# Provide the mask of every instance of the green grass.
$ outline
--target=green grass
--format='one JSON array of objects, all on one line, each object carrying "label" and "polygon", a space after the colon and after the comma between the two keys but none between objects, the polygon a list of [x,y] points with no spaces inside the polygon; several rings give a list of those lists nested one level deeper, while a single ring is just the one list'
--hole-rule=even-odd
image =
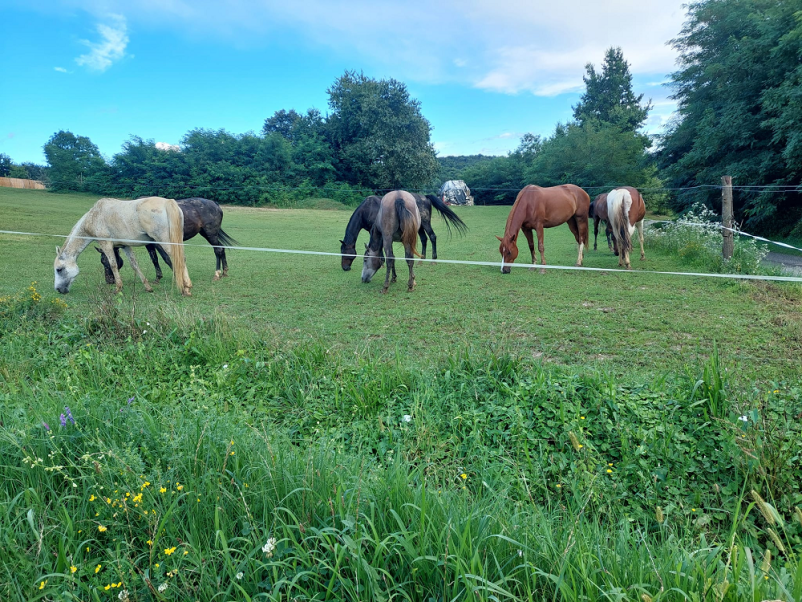
[{"label": "green grass", "polygon": [[[724,364],[748,382],[780,380],[796,374],[802,358],[802,330],[800,286],[775,286],[690,277],[550,271],[544,275],[519,267],[505,277],[494,267],[422,264],[416,268],[418,288],[409,295],[401,283],[380,296],[383,272],[368,285],[360,283],[358,267],[347,273],[339,269],[339,257],[229,251],[230,278],[211,283],[214,267],[212,250],[196,238],[186,252],[194,285],[193,298],[177,301],[179,308],[235,318],[235,326],[292,344],[314,341],[339,352],[388,356],[399,354],[424,367],[454,349],[469,348],[533,357],[556,364],[610,371],[622,377],[640,379],[699,365],[710,353],[716,340]],[[280,210],[225,207],[224,229],[245,246],[337,252],[349,215],[347,211]],[[1,189],[0,204],[5,229],[66,234],[96,197]],[[59,239],[0,235],[0,256],[5,267],[0,285],[0,294],[14,294],[36,280],[48,297],[52,294],[52,261]],[[468,236],[449,240],[439,216],[434,219],[441,259],[500,261],[495,234],[502,234],[508,208],[502,207],[456,208],[470,228]],[[82,271],[67,298],[70,314],[83,315],[104,286],[97,254],[89,249],[78,259]],[[153,295],[146,295],[132,271],[126,267],[122,270],[125,303],[144,316],[175,295],[165,280]],[[574,265],[577,246],[566,227],[546,230],[546,260],[551,264]],[[646,262],[634,261],[635,270],[686,270],[676,257],[648,248]],[[587,266],[617,268],[617,258],[603,250],[585,253]],[[518,263],[526,260],[529,250],[522,250]],[[140,249],[140,266],[149,263]]]},{"label": "green grass", "polygon": [[[66,298],[51,292],[54,239],[0,235],[0,553],[0,600],[123,600],[229,600],[667,600],[754,601],[774,599],[802,602],[802,411],[800,290],[795,287],[640,274],[540,272],[442,264],[418,266],[418,289],[409,295],[401,284],[380,295],[381,281],[363,285],[357,272],[341,272],[338,258],[231,251],[231,277],[213,284],[213,253],[207,245],[187,247],[194,296],[181,299],[165,282],[147,295],[126,266],[121,296],[106,285],[94,251],[80,257],[81,273]],[[348,211],[226,208],[225,229],[243,245],[337,252]],[[65,233],[96,198],[0,189],[2,229]],[[471,233],[449,241],[436,218],[441,258],[494,261],[507,208],[459,208]],[[546,231],[548,262],[572,265],[577,251],[566,227]],[[682,270],[679,260],[647,247],[647,261],[635,268]],[[587,265],[614,268],[618,258],[590,250]],[[68,406],[76,422],[59,423]]]}]

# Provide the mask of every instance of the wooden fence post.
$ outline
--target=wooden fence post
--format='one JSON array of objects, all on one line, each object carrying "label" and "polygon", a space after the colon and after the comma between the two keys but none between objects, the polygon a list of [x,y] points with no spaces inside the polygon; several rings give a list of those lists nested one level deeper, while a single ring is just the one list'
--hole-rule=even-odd
[{"label": "wooden fence post", "polygon": [[723,245],[723,258],[727,260],[731,259],[734,249],[734,234],[732,230],[733,224],[733,209],[732,180],[731,176],[722,176],[722,205]]}]

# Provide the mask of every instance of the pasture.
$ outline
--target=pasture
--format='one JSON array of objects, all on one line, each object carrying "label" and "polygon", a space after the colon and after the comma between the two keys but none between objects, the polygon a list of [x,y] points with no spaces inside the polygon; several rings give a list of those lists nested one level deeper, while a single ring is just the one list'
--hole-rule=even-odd
[{"label": "pasture", "polygon": [[[192,299],[176,299],[166,279],[154,295],[146,294],[128,265],[121,272],[125,284],[122,301],[142,315],[166,302],[178,310],[229,317],[233,326],[288,345],[312,341],[341,352],[394,357],[397,352],[410,363],[426,367],[456,349],[476,349],[531,357],[560,365],[599,369],[629,379],[648,378],[700,365],[716,344],[725,366],[737,369],[738,378],[768,382],[796,374],[802,358],[802,322],[799,285],[756,284],[714,279],[633,274],[548,271],[545,275],[518,266],[502,277],[498,268],[444,264],[416,266],[418,288],[409,295],[402,285],[392,286],[387,296],[380,296],[381,278],[365,286],[359,280],[360,259],[349,273],[339,269],[339,258],[249,251],[230,251],[231,277],[213,283],[214,255],[207,243],[196,237],[186,247],[189,269],[194,285]],[[337,252],[349,215],[347,211],[226,207],[223,226],[243,246]],[[97,197],[0,189],[0,212],[5,230],[66,234]],[[50,296],[52,289],[54,247],[61,239],[1,235],[0,256],[4,265],[0,294],[14,293],[37,281],[39,290]],[[497,235],[502,235],[508,207],[456,208],[469,227],[468,236],[448,238],[440,216],[432,218],[442,259],[499,262]],[[97,254],[89,247],[79,259],[81,272],[67,298],[70,314],[80,315],[106,291]],[[574,265],[577,246],[566,226],[546,230],[546,260],[551,265]],[[689,271],[675,258],[648,248],[646,262],[633,261],[634,269]],[[600,246],[600,251],[585,251],[585,266],[617,269],[617,259]],[[138,250],[139,262],[150,279],[155,274],[143,249]],[[516,264],[529,261],[529,251],[523,246]],[[360,250],[368,238],[364,232],[357,243]]]},{"label": "pasture", "polygon": [[[802,600],[802,381],[802,304],[799,286],[632,273],[540,271],[445,264],[416,266],[417,290],[407,294],[403,267],[387,295],[380,295],[383,277],[362,285],[358,267],[343,273],[338,257],[229,251],[230,276],[214,283],[214,252],[203,240],[185,247],[194,294],[182,299],[166,279],[149,295],[126,263],[120,296],[105,283],[98,254],[90,248],[79,259],[81,271],[67,297],[52,291],[55,239],[0,234],[0,600],[15,600],[561,600]],[[243,246],[337,252],[350,211],[225,207],[224,229]],[[0,229],[65,234],[97,198],[0,189]],[[433,218],[440,258],[499,262],[498,243],[509,207],[456,208],[470,233],[448,240],[441,218]],[[545,231],[547,263],[572,265],[577,253],[573,237],[565,226]],[[678,259],[648,247],[647,262],[633,261],[634,269],[684,270]],[[613,269],[619,261],[610,252],[585,251],[586,266]],[[139,264],[150,278],[155,272],[140,247]]]}]

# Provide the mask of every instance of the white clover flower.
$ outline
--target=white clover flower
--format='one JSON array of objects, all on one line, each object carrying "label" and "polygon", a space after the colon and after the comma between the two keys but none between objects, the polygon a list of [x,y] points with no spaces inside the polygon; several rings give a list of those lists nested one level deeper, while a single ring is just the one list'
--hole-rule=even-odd
[{"label": "white clover flower", "polygon": [[162,593],[168,589],[168,583],[166,582],[164,582],[157,588],[159,593]]},{"label": "white clover flower", "polygon": [[237,580],[241,580],[243,578],[244,574],[244,573],[240,571],[236,575]]},{"label": "white clover flower", "polygon": [[412,421],[412,416],[408,414],[404,414],[406,415],[403,415],[403,421],[407,423]]},{"label": "white clover flower", "polygon": [[743,422],[748,422],[748,417],[747,415],[743,415],[739,417],[739,420]]},{"label": "white clover flower", "polygon": [[276,546],[276,539],[271,537],[267,540],[266,544],[262,547],[262,551],[268,556],[268,558],[272,557],[274,551]]},{"label": "white clover flower", "polygon": [[118,599],[122,602],[129,602],[129,594],[128,590],[122,590],[118,595]]},{"label": "white clover flower", "polygon": [[523,556],[523,552],[520,548],[518,551],[518,556],[521,557]]},{"label": "white clover flower", "polygon": [[223,369],[227,369],[228,368],[228,364],[224,364],[222,367]]}]

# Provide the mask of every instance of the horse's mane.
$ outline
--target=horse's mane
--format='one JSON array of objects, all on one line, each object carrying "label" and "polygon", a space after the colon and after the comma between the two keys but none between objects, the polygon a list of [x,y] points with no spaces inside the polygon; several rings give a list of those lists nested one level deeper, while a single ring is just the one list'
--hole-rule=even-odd
[{"label": "horse's mane", "polygon": [[516,214],[516,210],[524,196],[528,196],[535,193],[537,189],[537,187],[533,185],[527,185],[519,192],[513,205],[508,216],[505,228],[505,236],[506,236],[511,226],[513,219]]}]

